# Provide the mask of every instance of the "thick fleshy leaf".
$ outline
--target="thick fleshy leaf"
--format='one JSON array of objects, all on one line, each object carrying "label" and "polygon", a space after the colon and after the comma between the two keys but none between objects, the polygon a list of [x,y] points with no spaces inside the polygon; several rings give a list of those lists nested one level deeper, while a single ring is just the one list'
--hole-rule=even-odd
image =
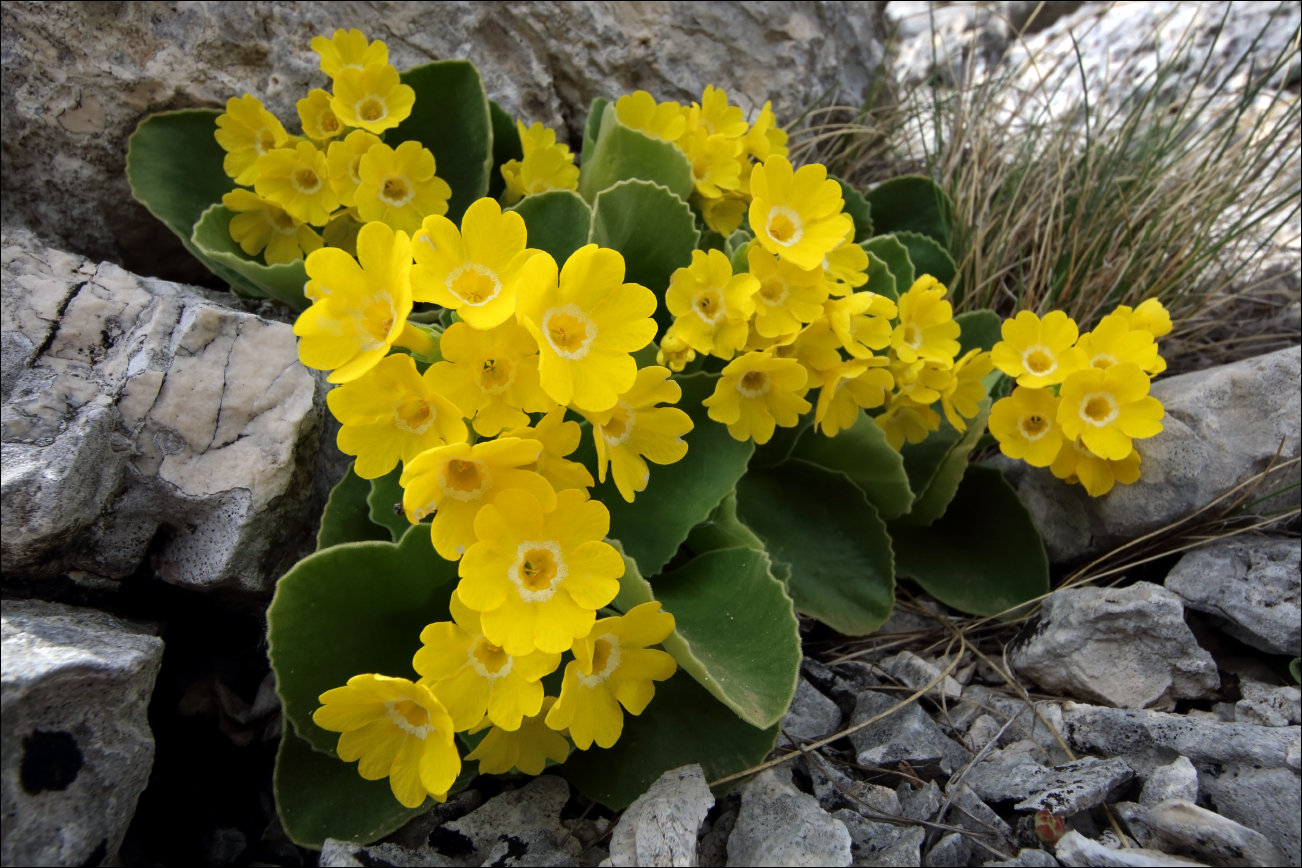
[{"label": "thick fleshy leaf", "polygon": [[602,115],[590,160],[585,152],[579,183],[579,191],[587,201],[594,202],[597,194],[623,180],[640,179],[662,185],[685,202],[694,187],[691,167],[685,155],[671,143],[659,140],[625,126],[619,121],[613,103],[602,107]]},{"label": "thick fleshy leaf", "polygon": [[899,294],[894,276],[885,262],[875,253],[867,252],[869,263],[867,270],[868,280],[863,288],[873,292],[890,298],[898,302]]},{"label": "thick fleshy leaf", "polygon": [[560,772],[585,795],[615,810],[627,807],[666,771],[694,763],[701,764],[707,782],[757,766],[775,746],[779,725],[762,730],[749,725],[718,700],[686,672],[678,672],[668,680],[656,683],[656,695],[640,716],[624,715],[623,732],[613,748],[573,752]]},{"label": "thick fleshy leaf", "polygon": [[866,192],[865,198],[871,206],[875,231],[880,234],[908,231],[929,235],[943,245],[948,245],[952,220],[952,205],[947,194],[930,179],[922,175],[896,177]]},{"label": "thick fleshy leaf", "polygon": [[[724,245],[723,252],[731,259],[738,250],[752,241],[754,236],[747,230],[743,228],[737,228],[726,240]],[[737,271],[734,265],[734,274]]]},{"label": "thick fleshy leaf", "polygon": [[311,304],[303,292],[307,277],[303,260],[269,266],[264,263],[261,257],[254,258],[247,255],[230,236],[229,225],[234,213],[221,204],[215,204],[206,210],[194,228],[191,240],[193,245],[205,259],[242,278],[257,289],[265,297],[274,298],[301,312]]},{"label": "thick fleshy leaf", "polygon": [[[677,406],[690,416],[695,427],[683,437],[689,448],[683,459],[671,465],[649,464],[649,482],[631,504],[623,500],[608,469],[606,481],[592,489],[592,498],[601,501],[610,511],[611,524],[609,536],[622,542],[625,552],[634,558],[643,574],[652,575],[660,572],[677,551],[694,526],[706,519],[720,502],[734,490],[738,479],[744,474],[754,444],[733,439],[724,426],[709,419],[701,402],[712,393],[718,376],[701,373],[673,378],[682,387],[682,396]],[[569,459],[583,462],[597,479],[593,431],[586,423],[580,446]]]},{"label": "thick fleshy leaf", "polygon": [[398,543],[412,526],[408,521],[402,509],[402,489],[399,483],[403,466],[399,465],[387,475],[371,480],[367,498],[370,520],[373,524],[387,528],[388,534],[385,538]]},{"label": "thick fleshy leaf", "polygon": [[390,536],[386,529],[372,521],[368,499],[371,489],[371,483],[357,476],[350,465],[346,474],[332,490],[323,513],[317,539],[317,551],[344,543],[378,540],[388,540]]},{"label": "thick fleshy leaf", "polygon": [[711,513],[706,519],[692,529],[685,544],[690,551],[696,554],[731,548],[744,547],[760,550],[764,549],[763,542],[736,517],[736,497],[735,492],[729,494]]},{"label": "thick fleshy leaf", "polygon": [[480,74],[474,64],[465,60],[441,60],[408,69],[401,74],[401,81],[415,89],[416,100],[410,116],[385,136],[386,143],[392,147],[409,140],[418,141],[433,153],[436,163],[436,175],[448,183],[452,191],[445,217],[459,225],[466,208],[475,201],[488,195],[489,177],[494,161],[493,124],[488,101]]},{"label": "thick fleshy leaf", "polygon": [[[753,238],[749,238],[745,240],[738,240],[729,255],[731,264],[734,274],[749,273],[749,268],[748,253],[750,248],[755,242]],[[737,232],[731,237],[736,238]]]},{"label": "thick fleshy leaf", "polygon": [[1001,331],[1001,320],[994,311],[984,309],[958,314],[955,318],[961,327],[960,342],[961,346],[959,357],[973,349],[978,349],[989,352],[1002,338]]},{"label": "thick fleshy leaf", "polygon": [[790,427],[776,427],[770,440],[764,444],[756,446],[755,453],[750,462],[750,467],[760,469],[779,465],[788,459],[804,434],[812,427],[814,414],[812,410],[799,417],[797,425]]},{"label": "thick fleshy leaf", "polygon": [[844,475],[801,460],[793,459],[777,467],[748,472],[737,486],[738,517],[763,541],[772,559],[789,564],[792,572],[787,586],[798,611],[813,616],[846,635],[861,635],[874,631],[890,616],[894,595],[894,577],[891,542],[883,522],[862,491]]},{"label": "thick fleshy leaf", "polygon": [[589,113],[585,122],[580,162],[581,165],[587,164],[592,157],[604,114],[605,107],[609,104],[608,100],[597,96],[591,103]]},{"label": "thick fleshy leaf", "polygon": [[1041,536],[1016,493],[997,469],[970,465],[945,515],[927,528],[892,522],[891,527],[899,574],[911,578],[940,601],[970,614],[985,616],[998,614],[1049,592],[1048,562]]},{"label": "thick fleshy leaf", "polygon": [[907,248],[916,276],[931,275],[952,291],[956,273],[956,266],[949,254],[939,243],[929,236],[920,233],[905,231],[897,231],[894,236]]},{"label": "thick fleshy leaf", "polygon": [[[967,422],[967,430],[961,435],[942,417],[940,430],[931,434],[919,447],[928,446],[934,438],[934,448],[909,452],[906,445],[904,464],[915,492],[921,491],[909,512],[898,519],[903,524],[929,525],[942,516],[957,490],[967,468],[971,453],[984,433],[992,402],[987,398],[981,402],[978,417]],[[917,479],[911,469],[911,457],[924,456],[926,462],[937,461],[924,486],[919,486],[925,465],[921,462],[912,463],[918,472]]]},{"label": "thick fleshy leaf", "polygon": [[592,214],[586,202],[575,192],[568,190],[553,190],[528,196],[512,208],[523,218],[526,225],[528,246],[549,253],[556,261],[561,267],[573,252],[588,243]]},{"label": "thick fleshy leaf", "polygon": [[[915,279],[915,272],[906,247],[894,235],[885,235],[872,238],[860,244],[871,256],[875,256],[883,262],[894,278],[894,287],[896,291],[896,297],[910,288]],[[870,284],[872,279],[870,271]]]},{"label": "thick fleshy leaf", "polygon": [[844,206],[843,211],[850,215],[855,224],[855,234],[853,240],[857,243],[867,240],[874,234],[874,225],[871,215],[871,208],[861,192],[840,178],[833,177],[841,187]]},{"label": "thick fleshy leaf", "polygon": [[489,175],[488,196],[495,199],[500,198],[505,189],[505,181],[500,170],[502,165],[512,160],[523,159],[523,152],[518,131],[515,124],[515,119],[493,100],[489,100],[489,106],[493,137],[493,164]]},{"label": "thick fleshy leaf", "polygon": [[861,412],[859,419],[850,429],[841,431],[832,439],[811,429],[804,433],[792,454],[795,457],[844,474],[861,489],[883,518],[891,518],[909,511],[914,499],[900,454],[891,447],[882,431],[867,414]]},{"label": "thick fleshy leaf", "polygon": [[428,532],[406,534],[401,543],[360,542],[337,545],[304,558],[279,580],[273,600],[267,613],[269,654],[286,717],[316,750],[333,754],[339,735],[319,728],[311,718],[324,691],[344,685],[353,674],[372,673],[416,679],[410,660],[420,645],[419,634],[426,624],[449,618],[448,600],[457,583],[457,564],[441,559],[433,549]]}]

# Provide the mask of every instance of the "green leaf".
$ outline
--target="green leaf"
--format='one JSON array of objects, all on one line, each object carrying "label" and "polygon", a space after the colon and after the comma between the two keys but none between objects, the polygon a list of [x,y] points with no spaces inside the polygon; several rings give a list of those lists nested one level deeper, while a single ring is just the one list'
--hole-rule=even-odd
[{"label": "green leaf", "polygon": [[685,543],[688,549],[697,555],[722,549],[744,547],[760,550],[764,549],[763,542],[736,517],[736,492],[728,494],[705,520],[693,528]]},{"label": "green leaf", "polygon": [[319,728],[311,719],[323,692],[346,683],[354,674],[373,673],[416,679],[410,660],[420,645],[419,634],[427,624],[449,618],[448,601],[457,583],[457,564],[442,559],[434,552],[428,532],[406,534],[400,544],[373,542],[346,543],[315,553],[299,562],[279,580],[267,617],[269,654],[286,717],[314,749],[332,755],[339,735]]},{"label": "green leaf", "polygon": [[392,147],[409,140],[418,141],[433,153],[436,163],[436,174],[450,185],[452,191],[445,217],[459,225],[464,212],[472,203],[488,194],[490,173],[494,160],[493,125],[488,101],[480,74],[472,62],[464,60],[442,60],[411,68],[401,74],[401,81],[415,89],[416,99],[411,115],[385,136],[386,143]]},{"label": "green leaf", "polygon": [[960,436],[942,416],[941,430],[932,434],[928,439],[941,437],[941,442],[949,441],[953,444],[941,459],[922,493],[918,496],[908,514],[900,517],[899,521],[906,524],[929,525],[944,514],[956,492],[967,468],[971,454],[985,431],[991,405],[990,398],[981,401],[978,417],[968,421],[966,431]]},{"label": "green leaf", "polygon": [[257,288],[261,296],[274,298],[299,311],[306,309],[310,303],[303,292],[307,277],[303,260],[269,266],[260,259],[249,257],[230,236],[229,225],[235,214],[220,203],[208,208],[194,227],[191,239],[193,245],[207,261],[213,262]]},{"label": "green leaf", "polygon": [[914,175],[895,178],[867,191],[865,198],[870,205],[875,231],[882,235],[903,231],[916,232],[930,236],[943,245],[948,245],[952,223],[952,205],[946,193],[928,177]]},{"label": "green leaf", "polygon": [[906,247],[893,235],[875,237],[861,244],[865,251],[881,260],[893,275],[897,298],[911,287],[915,279],[915,272]]},{"label": "green leaf", "polygon": [[[630,505],[619,494],[608,469],[606,481],[592,489],[592,497],[608,506],[611,519],[610,537],[620,540],[625,551],[635,559],[643,575],[654,575],[662,570],[688,536],[692,528],[707,518],[719,503],[733,491],[739,478],[744,474],[753,448],[751,441],[735,441],[724,426],[709,419],[701,401],[711,394],[719,377],[702,373],[673,377],[683,390],[677,406],[690,415],[695,427],[683,437],[689,448],[684,458],[671,465],[649,464],[650,476],[647,486]],[[591,427],[584,424],[584,435],[571,460],[582,461],[598,479]]]},{"label": "green leaf", "polygon": [[935,278],[942,284],[951,289],[956,273],[956,266],[949,254],[940,244],[927,235],[905,231],[897,231],[895,236],[907,249],[917,276],[929,275]]},{"label": "green leaf", "polygon": [[778,725],[762,730],[747,724],[685,672],[679,672],[669,679],[655,684],[656,695],[640,716],[624,715],[623,733],[613,748],[573,752],[560,771],[585,795],[615,810],[627,807],[666,771],[699,762],[708,781],[739,772],[761,763],[776,743]]},{"label": "green leaf", "polygon": [[375,540],[387,540],[389,535],[384,528],[373,522],[367,503],[372,484],[357,476],[350,463],[348,471],[332,490],[323,513],[317,539],[317,551],[344,543]]},{"label": "green leaf", "polygon": [[590,160],[585,158],[580,172],[579,191],[585,200],[593,202],[598,193],[623,180],[639,179],[662,185],[685,202],[694,186],[691,166],[686,157],[675,145],[650,137],[619,122],[614,104],[607,104],[602,110],[602,117]]},{"label": "green leaf", "polygon": [[874,230],[874,225],[871,215],[871,208],[861,192],[839,177],[831,176],[841,186],[844,204],[844,212],[850,215],[855,225],[854,242],[859,243],[872,237]]},{"label": "green leaf", "polygon": [[523,159],[523,152],[515,119],[493,100],[489,100],[489,107],[493,138],[492,156],[493,164],[490,172],[487,196],[496,199],[500,198],[505,189],[505,181],[500,170],[502,165],[510,161]]},{"label": "green leaf", "polygon": [[812,410],[799,417],[797,425],[790,427],[776,427],[770,440],[764,444],[756,446],[754,455],[751,460],[750,467],[760,469],[777,466],[788,459],[806,431],[812,427],[814,414]]},{"label": "green leaf", "polygon": [[413,527],[407,519],[405,513],[399,512],[403,494],[399,481],[402,471],[401,464],[387,475],[371,480],[366,498],[369,519],[373,524],[388,529],[384,539],[399,542],[409,529]]},{"label": "green leaf", "polygon": [[592,157],[606,107],[610,101],[600,97],[595,97],[590,106],[590,110],[585,122],[580,162],[581,166],[587,164]]},{"label": "green leaf", "polygon": [[592,224],[589,242],[619,251],[625,259],[625,281],[642,285],[655,293],[657,300],[655,316],[662,334],[674,320],[666,305],[665,297],[671,276],[676,269],[690,265],[699,234],[689,206],[665,187],[643,180],[620,181],[597,194],[592,213]]},{"label": "green leaf", "polygon": [[1001,331],[1002,319],[993,311],[985,309],[958,314],[955,318],[961,329],[959,358],[974,348],[989,352],[1002,338]]},{"label": "green leaf", "polygon": [[1042,540],[1024,505],[999,470],[975,465],[969,467],[946,514],[930,527],[915,527],[896,522],[891,525],[899,574],[911,578],[942,603],[971,614],[985,616],[998,614],[1049,592],[1048,562]]},{"label": "green leaf", "polygon": [[1289,672],[1296,683],[1302,684],[1302,658],[1295,657],[1289,664]]},{"label": "green leaf", "polygon": [[845,635],[862,635],[874,631],[888,618],[893,605],[894,585],[891,545],[885,526],[861,490],[843,475],[794,458],[775,468],[748,472],[737,486],[738,515],[763,541],[772,558],[792,566],[788,588],[798,611],[819,619]]},{"label": "green leaf", "polygon": [[731,264],[734,274],[749,273],[749,268],[748,253],[752,245],[756,243],[753,238],[737,244],[729,255]]},{"label": "green leaf", "polygon": [[875,253],[867,252],[869,263],[867,270],[868,280],[864,288],[875,293],[890,298],[894,301],[898,301],[899,293],[894,276],[885,262]]},{"label": "green leaf", "polygon": [[849,429],[841,431],[832,439],[810,429],[801,438],[791,456],[844,474],[861,489],[882,517],[889,518],[908,512],[914,499],[901,456],[888,443],[884,433],[867,414],[861,412],[859,420]]},{"label": "green leaf", "polygon": [[561,267],[573,252],[588,243],[592,215],[587,203],[577,194],[569,190],[552,190],[539,194],[526,196],[513,208],[525,221],[529,246],[549,253]]},{"label": "green leaf", "polygon": [[[741,228],[737,228],[725,241],[723,252],[731,259],[738,250],[753,240],[753,236],[748,230]],[[738,272],[734,265],[734,273]]]}]

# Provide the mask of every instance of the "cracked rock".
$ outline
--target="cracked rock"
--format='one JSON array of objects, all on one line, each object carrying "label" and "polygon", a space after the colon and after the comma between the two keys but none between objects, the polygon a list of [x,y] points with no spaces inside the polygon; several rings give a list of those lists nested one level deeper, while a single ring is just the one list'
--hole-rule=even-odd
[{"label": "cracked rock", "polygon": [[973,842],[973,850],[995,856],[1017,852],[1016,832],[964,783],[959,784],[956,789],[952,781],[949,787],[951,802],[950,810],[945,816],[947,822],[985,837]]},{"label": "cracked rock", "polygon": [[[851,734],[851,740],[858,753],[858,762],[862,765],[888,766],[906,760],[914,765],[939,759],[941,771],[948,774],[970,761],[973,754],[947,736],[918,703],[914,702],[867,727]],[[888,710],[898,702],[899,698],[872,691],[865,691],[859,695],[851,724],[857,724]]]},{"label": "cracked rock", "polygon": [[728,865],[814,866],[848,866],[851,862],[851,838],[845,824],[825,812],[813,797],[800,791],[772,769],[759,774],[743,789],[741,809],[727,845]]},{"label": "cracked rock", "polygon": [[855,810],[841,809],[832,814],[843,823],[851,836],[851,866],[873,866],[897,868],[915,868],[921,864],[921,846],[925,838],[925,831],[922,826],[908,825],[899,825],[869,820]]},{"label": "cracked rock", "polygon": [[1196,802],[1199,790],[1199,782],[1197,770],[1187,757],[1180,756],[1173,763],[1155,768],[1145,781],[1139,797],[1139,804],[1144,807],[1151,807],[1171,799],[1179,799],[1190,802]]},{"label": "cracked rock", "polygon": [[117,853],[135,811],[136,801],[148,782],[154,758],[154,741],[146,715],[163,652],[163,642],[98,611],[40,601],[5,600],[0,605],[0,638],[2,642],[3,768],[3,865],[45,865],[116,864]]},{"label": "cracked rock", "polygon": [[1243,698],[1235,704],[1235,722],[1253,723],[1261,726],[1282,727],[1302,723],[1302,693],[1297,686],[1272,686],[1244,677],[1239,684]]},{"label": "cracked rock", "polygon": [[[560,822],[560,813],[570,796],[569,787],[565,780],[555,775],[540,775],[520,789],[502,793],[463,817],[445,824],[431,833],[429,843],[438,852],[464,860],[466,864],[486,864],[492,851],[503,850],[492,859],[511,855],[513,849],[518,851],[520,846],[501,841],[503,835],[514,836],[531,847],[543,849],[542,842],[550,840],[550,847],[554,849],[558,839],[565,836],[566,831]],[[533,835],[534,830],[545,832],[548,837]],[[519,852],[511,858],[523,858]],[[509,864],[530,864],[522,861]]]},{"label": "cracked rock", "polygon": [[1091,756],[1047,769],[1024,751],[1015,751],[1011,747],[992,756],[976,766],[965,776],[964,782],[986,802],[1018,801],[1014,808],[1019,811],[1035,811],[1046,809],[1057,815],[1066,817],[1097,806],[1105,801],[1109,793],[1131,780],[1135,772],[1121,759],[1101,760]]},{"label": "cracked rock", "polygon": [[1057,868],[1061,864],[1049,853],[1041,849],[1028,848],[1022,849],[1014,859],[1002,861],[990,861],[983,863],[983,868]]},{"label": "cracked rock", "polygon": [[1191,857],[1216,866],[1265,866],[1282,864],[1280,854],[1265,836],[1236,822],[1183,800],[1173,799],[1158,804],[1148,811],[1147,820],[1154,846],[1166,852]]},{"label": "cracked rock", "polygon": [[841,721],[841,712],[835,702],[827,697],[811,684],[802,675],[797,682],[796,690],[789,708],[781,721],[781,729],[784,735],[798,739],[815,740],[836,731]]},{"label": "cracked rock", "polygon": [[1146,848],[1113,849],[1090,839],[1073,830],[1066,833],[1056,846],[1056,857],[1061,864],[1073,868],[1182,868],[1186,866],[1203,866],[1203,863],[1189,860]]},{"label": "cracked rock", "polygon": [[625,810],[611,836],[609,850],[612,866],[691,866],[697,863],[697,832],[714,802],[700,765],[695,764],[665,772],[649,789]]}]

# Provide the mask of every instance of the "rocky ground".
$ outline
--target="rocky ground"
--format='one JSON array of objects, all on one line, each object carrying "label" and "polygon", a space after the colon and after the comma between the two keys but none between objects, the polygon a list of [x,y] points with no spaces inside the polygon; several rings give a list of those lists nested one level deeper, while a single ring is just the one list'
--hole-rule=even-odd
[{"label": "rocky ground", "polygon": [[[1044,533],[1057,588],[1033,617],[997,624],[963,617],[904,587],[896,615],[874,636],[851,640],[804,623],[806,661],[771,769],[711,792],[698,767],[672,770],[620,815],[588,802],[556,774],[532,780],[487,779],[366,849],[333,840],[319,854],[293,846],[276,821],[270,780],[281,717],[265,654],[265,607],[277,576],[313,546],[316,516],[347,462],[335,449],[323,378],[299,365],[286,312],[163,278],[195,279],[168,233],[130,205],[121,177],[126,135],[147,111],[215,103],[246,88],[282,100],[299,91],[310,66],[306,39],[324,27],[361,25],[389,40],[400,66],[447,54],[469,55],[482,66],[491,93],[512,111],[566,128],[594,96],[643,87],[678,98],[710,81],[743,95],[763,93],[789,114],[838,82],[853,101],[887,57],[887,30],[898,27],[893,74],[899,82],[936,75],[935,45],[1001,62],[1038,3],[955,4],[939,14],[940,38],[918,26],[918,5],[701,4],[688,19],[654,8],[444,4],[454,28],[422,6],[344,7],[327,22],[322,7],[258,2],[148,12],[143,4],[93,8],[4,4],[4,221],[0,236],[2,452],[3,864],[410,865],[985,865],[1299,865],[1300,693],[1286,667],[1299,653],[1299,523],[1243,519],[1243,513],[1297,516],[1298,488],[1255,502],[1299,480],[1298,254],[1286,245],[1274,251],[1274,277],[1293,301],[1289,348],[1158,380],[1153,391],[1167,406],[1166,432],[1144,444],[1144,478],[1094,502],[1043,472],[1002,464]],[[1104,6],[1047,3],[1026,31],[1051,41]],[[1225,33],[1247,32],[1265,6],[1241,3]],[[1042,808],[1064,820],[1061,837],[1047,844],[1034,820]],[[757,63],[737,51],[766,39],[784,61]],[[1094,38],[1082,47],[1103,63],[1110,40]],[[1258,50],[1228,38],[1215,51]],[[1295,4],[1279,25],[1296,34]]]}]

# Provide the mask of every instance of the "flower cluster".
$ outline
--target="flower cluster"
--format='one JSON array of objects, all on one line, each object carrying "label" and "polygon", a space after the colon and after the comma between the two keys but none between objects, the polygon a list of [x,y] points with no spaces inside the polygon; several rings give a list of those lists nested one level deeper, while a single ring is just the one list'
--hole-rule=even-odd
[{"label": "flower cluster", "polygon": [[331,38],[315,37],[310,44],[320,57],[320,69],[332,79],[332,91],[314,89],[296,103],[302,135],[292,135],[252,94],[230,99],[217,121],[216,140],[226,152],[223,169],[240,186],[223,197],[222,204],[235,213],[228,228],[232,237],[249,256],[262,254],[268,266],[296,261],[326,244],[355,253],[355,237],[362,223],[379,221],[411,235],[427,215],[445,213],[451,190],[437,175],[434,155],[415,141],[405,141],[392,148],[381,141],[381,134],[398,126],[412,111],[416,95],[388,62],[388,49],[382,41],[369,42],[359,30],[337,30]]},{"label": "flower cluster", "polygon": [[[670,654],[650,648],[674,630],[674,618],[651,602],[614,617],[596,617],[617,596],[626,562],[607,541],[609,511],[588,494],[595,482],[585,465],[566,458],[580,445],[581,425],[567,411],[590,422],[603,482],[609,468],[620,494],[629,501],[648,484],[647,460],[666,465],[684,457],[691,418],[674,406],[682,392],[663,366],[638,367],[632,355],[654,339],[656,296],[647,288],[627,282],[621,254],[589,244],[560,265],[548,254],[528,247],[524,219],[485,197],[469,206],[459,226],[441,215],[426,216],[412,237],[381,222],[366,222],[356,237],[357,258],[340,249],[322,248],[307,256],[307,295],[313,302],[295,324],[303,364],[331,371],[328,405],[342,425],[337,441],[362,478],[377,478],[402,465],[403,508],[413,524],[432,517],[428,530],[438,555],[458,563],[460,581],[450,601],[452,620],[426,626],[413,665],[418,681],[364,674],[322,695],[315,721],[342,734],[338,753],[371,779],[388,776],[395,796],[406,806],[444,798],[461,765],[452,734],[489,729],[469,757],[484,771],[540,773],[548,759],[564,761],[571,741],[580,749],[613,746],[622,731],[623,710],[639,715],[676,665]],[[416,302],[432,302],[456,313],[442,335],[409,319]],[[541,682],[569,653],[559,696],[548,697]]]},{"label": "flower cluster", "polygon": [[500,168],[506,187],[503,201],[509,205],[519,201],[522,197],[559,189],[577,190],[579,171],[569,147],[556,141],[556,132],[536,122],[527,128],[523,122],[517,120],[516,124],[523,154],[522,159],[506,161]]},{"label": "flower cluster", "polygon": [[1083,485],[1090,496],[1106,495],[1117,481],[1130,485],[1140,476],[1140,456],[1132,441],[1153,436],[1162,431],[1163,406],[1149,394],[1151,376],[1161,373],[1167,366],[1158,351],[1157,339],[1171,332],[1170,316],[1157,299],[1149,299],[1136,307],[1120,306],[1102,319],[1093,331],[1080,335],[1076,323],[1059,310],[1041,317],[1024,310],[1002,324],[1002,341],[991,351],[994,364],[1017,383],[1010,396],[995,402],[988,425],[1004,454],[1037,467],[1050,467],[1055,477]]}]

